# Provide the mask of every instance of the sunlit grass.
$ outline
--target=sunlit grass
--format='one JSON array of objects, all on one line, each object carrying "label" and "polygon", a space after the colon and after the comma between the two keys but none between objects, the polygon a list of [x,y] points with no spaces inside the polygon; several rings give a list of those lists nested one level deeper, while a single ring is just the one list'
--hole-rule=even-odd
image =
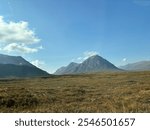
[{"label": "sunlit grass", "polygon": [[50,77],[37,78],[25,79],[0,79],[0,112],[150,112],[150,72],[119,72],[117,73],[107,73],[75,75],[58,76]]}]

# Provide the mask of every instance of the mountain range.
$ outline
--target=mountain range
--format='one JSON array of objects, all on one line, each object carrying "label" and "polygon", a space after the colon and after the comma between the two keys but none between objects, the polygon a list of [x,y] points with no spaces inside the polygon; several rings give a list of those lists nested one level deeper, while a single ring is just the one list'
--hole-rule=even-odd
[{"label": "mountain range", "polygon": [[132,71],[145,71],[150,70],[150,61],[141,61],[139,62],[128,64],[124,66],[120,66],[121,69]]},{"label": "mountain range", "polygon": [[92,56],[87,59],[81,63],[80,64],[76,63],[73,62],[68,65],[69,66],[59,68],[54,74],[58,75],[67,74],[72,74],[87,73],[101,72],[110,71],[120,71],[122,70],[118,68],[114,65],[105,59],[98,55],[93,55],[95,56]]},{"label": "mountain range", "polygon": [[[143,61],[125,65],[126,66],[120,66],[119,68],[114,65],[110,62],[102,57],[98,55],[95,55],[90,57],[81,63],[78,63],[72,62],[67,66],[59,68],[54,74],[55,75],[71,74],[90,73],[100,72],[121,71],[125,70],[130,71],[141,71],[150,70],[150,61]],[[12,56],[0,54],[0,78],[19,77],[34,77],[49,76],[49,74],[45,71],[38,68],[20,56]]]},{"label": "mountain range", "polygon": [[43,76],[47,76],[50,75],[46,72],[38,68],[30,63],[20,56],[12,56],[0,54],[0,78],[16,77],[34,77]]}]

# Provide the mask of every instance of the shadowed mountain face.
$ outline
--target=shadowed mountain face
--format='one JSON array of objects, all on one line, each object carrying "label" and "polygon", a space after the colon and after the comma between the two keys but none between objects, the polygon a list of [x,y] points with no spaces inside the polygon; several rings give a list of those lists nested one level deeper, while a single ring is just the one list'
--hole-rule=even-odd
[{"label": "shadowed mountain face", "polygon": [[66,67],[62,67],[55,72],[54,74],[60,75],[63,74],[71,74],[86,73],[100,72],[109,71],[117,71],[121,70],[119,69],[111,63],[105,59],[97,55],[93,56],[92,56],[85,60],[83,63],[79,64],[75,63],[71,63],[67,66]]},{"label": "shadowed mountain face", "polygon": [[4,55],[0,54],[0,78],[16,77],[34,77],[43,76],[47,76],[50,75],[46,72],[38,68],[30,63],[20,56],[12,56]]},{"label": "shadowed mountain face", "polygon": [[138,62],[130,64],[124,65],[126,66],[121,66],[120,68],[125,70],[136,71],[141,71],[150,70],[150,61],[140,61],[142,62]]},{"label": "shadowed mountain face", "polygon": [[20,56],[11,56],[0,54],[0,64],[7,64],[20,65],[33,66],[33,65],[24,59]]}]

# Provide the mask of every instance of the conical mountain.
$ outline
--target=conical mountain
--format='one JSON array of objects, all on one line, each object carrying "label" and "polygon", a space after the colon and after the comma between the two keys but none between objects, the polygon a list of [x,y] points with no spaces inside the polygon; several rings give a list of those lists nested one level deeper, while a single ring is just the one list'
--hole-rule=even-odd
[{"label": "conical mountain", "polygon": [[93,55],[95,56],[92,56],[87,59],[81,63],[80,64],[74,63],[72,63],[67,66],[57,70],[54,74],[72,74],[87,73],[101,72],[110,71],[117,71],[121,70],[114,65],[105,59],[98,55]]},{"label": "conical mountain", "polygon": [[105,59],[100,56],[96,55],[90,57],[81,64],[79,66],[77,71],[82,73],[83,71],[83,73],[87,72],[87,73],[91,72],[95,72],[108,71],[118,70],[118,68],[114,65]]}]

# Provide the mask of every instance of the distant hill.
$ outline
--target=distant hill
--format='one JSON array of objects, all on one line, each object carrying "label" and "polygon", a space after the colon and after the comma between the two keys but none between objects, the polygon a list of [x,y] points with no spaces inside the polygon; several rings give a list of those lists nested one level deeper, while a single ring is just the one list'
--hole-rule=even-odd
[{"label": "distant hill", "polygon": [[69,66],[63,67],[62,67],[55,72],[54,74],[58,75],[67,74],[72,74],[87,73],[99,72],[110,71],[117,71],[121,70],[114,65],[105,59],[97,55],[93,55],[95,56],[92,56],[87,59],[83,62],[79,64],[73,62],[68,65]]},{"label": "distant hill", "polygon": [[135,71],[141,71],[150,70],[150,61],[141,61],[139,62],[128,64],[124,66],[120,66],[121,69]]},{"label": "distant hill", "polygon": [[50,75],[46,72],[38,68],[30,63],[20,56],[12,56],[4,55],[0,54],[0,78],[18,77],[34,77],[43,76],[47,76]]}]

